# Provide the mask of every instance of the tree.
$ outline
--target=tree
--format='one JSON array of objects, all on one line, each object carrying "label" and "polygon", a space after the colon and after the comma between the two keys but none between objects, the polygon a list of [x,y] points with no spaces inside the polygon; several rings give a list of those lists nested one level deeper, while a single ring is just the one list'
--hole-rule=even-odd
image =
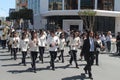
[{"label": "tree", "polygon": [[20,23],[20,19],[23,19],[24,23],[23,22],[24,28],[27,28],[28,26],[28,21],[29,19],[31,23],[33,26],[33,11],[34,10],[25,8],[23,9],[18,10],[20,11],[11,12],[9,17],[10,17],[11,20],[16,20],[14,21],[18,22],[18,25]]},{"label": "tree", "polygon": [[24,19],[23,20],[23,24],[24,26],[22,27],[27,28],[28,28],[28,21],[29,19],[31,23],[33,26],[33,10],[31,9],[27,9],[26,8],[19,10],[20,16],[20,18]]},{"label": "tree", "polygon": [[79,11],[78,14],[83,21],[84,25],[86,30],[93,30],[94,31],[95,30],[94,25],[96,13],[96,11],[90,10],[82,10],[84,11]]},{"label": "tree", "polygon": [[20,16],[20,18],[22,18],[26,20],[30,20],[33,16],[33,10],[31,9],[25,9],[27,8],[19,10]]},{"label": "tree", "polygon": [[10,17],[6,17],[6,21],[10,21]]},{"label": "tree", "polygon": [[11,12],[10,15],[10,19],[15,20],[20,19],[20,15],[18,11],[14,11],[16,12]]}]

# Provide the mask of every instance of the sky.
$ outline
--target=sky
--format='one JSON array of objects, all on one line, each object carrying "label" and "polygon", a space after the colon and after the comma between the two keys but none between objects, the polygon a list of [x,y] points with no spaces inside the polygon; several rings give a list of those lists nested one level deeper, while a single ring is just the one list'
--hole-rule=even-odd
[{"label": "sky", "polygon": [[9,16],[9,9],[11,8],[15,8],[15,0],[0,0],[0,17],[5,17]]}]

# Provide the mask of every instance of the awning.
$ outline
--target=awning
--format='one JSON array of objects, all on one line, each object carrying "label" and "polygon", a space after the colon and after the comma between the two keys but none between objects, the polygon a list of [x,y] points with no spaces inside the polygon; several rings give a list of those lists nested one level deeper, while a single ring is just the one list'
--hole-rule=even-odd
[{"label": "awning", "polygon": [[[78,16],[78,12],[81,11],[85,11],[83,10],[54,10],[52,11],[48,11],[41,13],[41,16],[45,17],[50,16]],[[100,16],[113,17],[120,17],[120,11],[113,11],[99,10],[94,10],[92,11],[96,11],[96,16]]]}]

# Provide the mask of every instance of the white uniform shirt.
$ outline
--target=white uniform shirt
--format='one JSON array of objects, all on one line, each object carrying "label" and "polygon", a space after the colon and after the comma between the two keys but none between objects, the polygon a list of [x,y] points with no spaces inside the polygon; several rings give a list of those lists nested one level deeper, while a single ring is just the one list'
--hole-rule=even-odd
[{"label": "white uniform shirt", "polygon": [[12,48],[19,48],[20,40],[20,38],[18,37],[13,37],[12,40]]},{"label": "white uniform shirt", "polygon": [[81,38],[77,37],[73,39],[71,43],[71,50],[77,50],[80,45],[80,39]]},{"label": "white uniform shirt", "polygon": [[[96,40],[97,42],[100,46],[101,47],[102,47],[102,43],[101,39]],[[97,50],[100,51],[100,48],[98,46]]]},{"label": "white uniform shirt", "polygon": [[41,47],[45,47],[46,45],[46,35],[42,35],[39,39],[39,41],[38,45]]},{"label": "white uniform shirt", "polygon": [[29,39],[27,38],[23,40],[20,40],[20,45],[21,51],[27,51],[28,49]]},{"label": "white uniform shirt", "polygon": [[70,36],[65,40],[70,42],[69,43],[68,45],[71,46],[73,39],[73,38],[74,37]]},{"label": "white uniform shirt", "polygon": [[59,46],[60,50],[64,50],[65,45],[66,43],[64,38],[59,40],[61,41],[60,42]]},{"label": "white uniform shirt", "polygon": [[[58,46],[60,42],[59,39],[59,37],[55,36],[53,37],[49,37],[47,40],[47,44],[49,47],[49,51],[57,51]],[[57,44],[58,44],[58,45],[57,46]],[[51,46],[50,47],[50,45],[51,45]]]},{"label": "white uniform shirt", "polygon": [[35,40],[30,40],[29,45],[30,51],[34,51],[38,52],[39,51],[38,44],[38,40],[34,39]]}]

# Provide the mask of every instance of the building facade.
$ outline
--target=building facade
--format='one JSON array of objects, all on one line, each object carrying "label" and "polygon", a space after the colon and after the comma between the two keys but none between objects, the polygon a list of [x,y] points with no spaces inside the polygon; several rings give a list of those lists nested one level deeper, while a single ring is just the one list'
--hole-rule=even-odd
[{"label": "building facade", "polygon": [[16,10],[19,11],[21,9],[29,7],[28,6],[28,0],[16,0]]},{"label": "building facade", "polygon": [[110,30],[111,31],[114,33],[118,33],[116,32],[120,31],[120,4],[119,6],[120,0],[28,0],[28,8],[33,9],[34,13],[34,27],[38,29],[39,28],[53,28],[57,26],[59,26],[63,29],[65,30],[72,29],[76,29],[81,31],[85,29],[83,20],[82,20],[78,14],[79,11],[82,11],[88,9],[92,10],[96,12],[95,23],[94,27],[95,27],[97,31],[101,31],[105,32]]}]

